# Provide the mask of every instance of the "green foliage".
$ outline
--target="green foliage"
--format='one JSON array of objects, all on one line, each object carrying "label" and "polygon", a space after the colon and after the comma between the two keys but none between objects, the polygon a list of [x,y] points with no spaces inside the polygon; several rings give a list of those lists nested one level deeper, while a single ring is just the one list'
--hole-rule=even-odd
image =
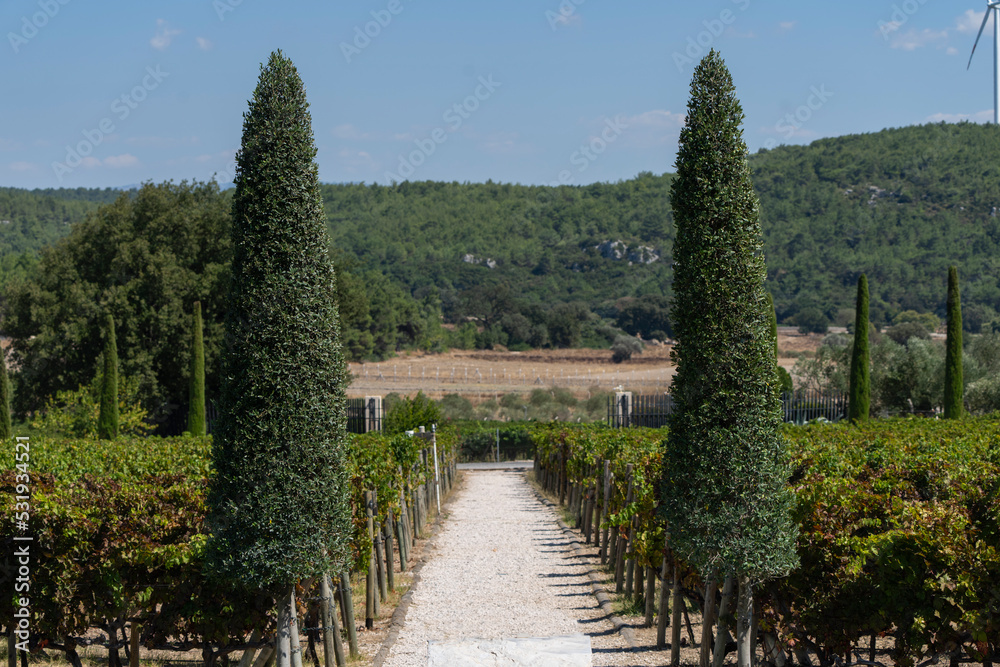
[{"label": "green foliage", "polygon": [[346,443],[346,365],[341,345],[333,266],[329,256],[310,117],[303,84],[290,60],[277,50],[262,71],[244,120],[242,144],[236,158],[237,172],[232,214],[232,275],[229,289],[219,413],[213,446],[214,476],[209,494],[211,540],[206,555],[213,574],[270,592],[301,579],[339,570],[348,557],[350,516]]},{"label": "green foliage", "polygon": [[[32,427],[46,434],[77,438],[98,438],[103,380],[103,376],[97,376],[87,385],[82,385],[75,390],[57,392],[55,396],[49,398],[44,407],[35,413],[30,423]],[[147,414],[139,398],[139,388],[137,380],[125,376],[118,384],[117,398],[118,408],[118,434],[124,436],[146,436],[150,429],[147,419]]]},{"label": "green foliage", "polygon": [[673,349],[678,366],[671,390],[676,408],[670,419],[661,487],[662,513],[677,551],[703,571],[718,570],[746,575],[759,582],[785,573],[795,565],[795,528],[790,519],[791,497],[784,486],[787,475],[775,378],[775,359],[766,310],[765,271],[757,197],[753,190],[741,128],[743,115],[730,74],[714,49],[696,68],[676,162],[679,171],[671,189],[677,235],[673,250],[675,299],[671,319],[679,344]]},{"label": "green foliage", "polygon": [[913,338],[926,340],[930,340],[930,335],[927,329],[920,323],[913,321],[907,321],[893,326],[886,329],[883,333],[898,344],[905,345]]},{"label": "green foliage", "polygon": [[936,331],[941,321],[939,317],[932,313],[919,313],[912,310],[908,310],[899,313],[893,318],[892,323],[898,325],[909,323],[915,323],[921,326],[928,333]]},{"label": "green foliage", "polygon": [[871,364],[868,335],[869,331],[869,294],[867,278],[863,273],[858,280],[855,313],[854,339],[852,347],[848,404],[848,418],[855,422],[863,422],[868,420],[870,412],[871,390]]},{"label": "green foliage", "polygon": [[616,320],[616,325],[632,336],[639,335],[646,340],[672,337],[672,329],[669,318],[670,301],[661,295],[644,295],[644,296],[626,299],[620,307]]},{"label": "green foliage", "polygon": [[535,450],[535,443],[532,429],[523,423],[515,424],[504,422],[477,421],[458,425],[459,456],[461,461],[496,461],[496,447],[499,446],[500,461],[524,460],[533,458]]},{"label": "green foliage", "polygon": [[[805,645],[826,656],[842,654],[873,635],[897,633],[902,639],[893,657],[896,664],[910,664],[959,647],[979,660],[1000,650],[1000,588],[1000,421],[992,418],[961,421],[898,419],[849,424],[784,427],[790,459],[796,471],[787,488],[794,496],[794,521],[799,527],[797,546],[801,566],[761,590],[753,605],[763,624],[775,631],[782,645]],[[551,425],[533,430],[541,466],[554,474],[560,455],[566,462],[563,472],[571,482],[590,485],[598,481],[596,464],[608,459],[614,476],[607,527],[620,529],[638,519],[634,548],[639,564],[661,563],[664,547],[676,548],[676,525],[661,523],[655,515],[655,493],[648,480],[659,478],[673,456],[657,447],[663,436],[659,429],[621,429]],[[702,590],[705,582],[693,573],[690,562],[680,562],[684,590]],[[625,503],[626,465],[635,466],[635,497],[631,505]]]},{"label": "green foliage", "polygon": [[91,380],[98,369],[105,313],[114,315],[122,375],[138,380],[143,405],[154,420],[163,420],[174,407],[187,404],[191,331],[189,309],[191,302],[201,299],[206,314],[205,349],[209,395],[216,395],[221,324],[230,244],[228,198],[213,184],[167,183],[160,185],[145,184],[138,192],[124,195],[72,226],[68,237],[44,251],[30,279],[9,288],[3,320],[4,332],[13,338],[13,360],[16,365],[14,412],[21,416],[40,408],[58,391],[73,390]]},{"label": "green foliage", "polygon": [[829,322],[823,311],[816,307],[810,306],[799,311],[792,319],[793,323],[797,325],[799,333],[817,333],[824,334],[828,332]]},{"label": "green foliage", "polygon": [[946,354],[945,359],[944,382],[944,418],[949,419],[960,418],[963,414],[962,339],[962,313],[957,268],[951,265],[948,276],[947,319]]},{"label": "green foliage", "polygon": [[422,426],[429,431],[432,425],[442,421],[441,409],[421,391],[414,397],[404,397],[393,405],[386,407],[386,413],[383,423],[383,431],[388,435],[393,435],[407,431],[417,429]]},{"label": "green foliage", "polygon": [[110,440],[116,438],[119,433],[119,405],[118,360],[114,317],[108,313],[106,321],[105,334],[105,342],[103,354],[103,371],[100,382],[99,401],[99,413],[97,423],[97,434],[100,439]]},{"label": "green foliage", "polygon": [[445,420],[466,420],[474,418],[474,407],[470,400],[462,396],[454,393],[445,395],[439,402],[441,417]]},{"label": "green foliage", "polygon": [[11,390],[6,361],[6,351],[0,346],[0,441],[7,442],[13,435],[10,410],[11,397],[10,394]]},{"label": "green foliage", "polygon": [[205,367],[203,333],[201,306],[200,301],[195,301],[192,318],[192,335],[189,394],[188,431],[195,436],[202,436],[207,434],[205,383]]},{"label": "green foliage", "polygon": [[626,336],[619,335],[615,339],[611,347],[613,363],[620,363],[630,360],[634,354],[641,354],[643,347],[641,341],[632,336]]}]

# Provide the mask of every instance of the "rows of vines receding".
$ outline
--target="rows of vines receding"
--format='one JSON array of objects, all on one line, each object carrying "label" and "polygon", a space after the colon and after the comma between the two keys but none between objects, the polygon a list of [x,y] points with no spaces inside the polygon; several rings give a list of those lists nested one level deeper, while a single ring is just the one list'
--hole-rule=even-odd
[{"label": "rows of vines receding", "polygon": [[[792,470],[789,484],[796,497],[794,517],[801,529],[797,548],[801,565],[786,577],[769,583],[760,596],[759,632],[765,643],[801,659],[803,649],[815,654],[824,666],[841,659],[872,659],[875,639],[889,637],[895,664],[912,665],[918,660],[941,655],[988,664],[1000,657],[1000,421],[984,418],[964,421],[884,420],[862,426],[824,425],[785,428]],[[589,497],[598,515],[603,502],[603,466],[608,460],[613,477],[606,525],[611,526],[613,556],[615,534],[632,541],[626,553],[634,553],[635,564],[659,573],[671,530],[655,518],[665,431],[652,429],[611,430],[602,428],[553,425],[535,430],[540,473],[582,518]],[[705,583],[695,570],[679,562],[681,590],[694,604],[704,605]],[[633,501],[625,503],[630,478]]]},{"label": "rows of vines receding", "polygon": [[[185,650],[200,649],[208,663],[248,646],[265,647],[274,625],[274,600],[254,593],[221,586],[204,575],[206,496],[210,475],[210,437],[122,438],[110,442],[32,438],[31,515],[26,533],[32,537],[30,573],[31,647],[63,650],[71,663],[80,665],[79,648],[95,643],[107,646],[113,652],[127,646],[126,627],[138,627],[140,644],[147,649]],[[398,526],[404,510],[400,490],[404,491],[409,524],[419,529],[434,498],[425,484],[434,477],[433,461],[420,453],[429,444],[419,438],[366,435],[350,437],[351,499],[355,527],[352,542],[354,570],[367,570],[372,546],[367,527],[364,499],[365,490],[377,491],[376,527],[385,526],[389,512]],[[0,616],[12,619],[15,572],[10,560],[14,544],[15,474],[12,448],[0,453],[0,501],[3,510],[0,537],[7,545],[8,561],[3,571]],[[452,483],[458,439],[448,430],[437,434],[442,484]],[[319,594],[319,582],[304,582],[299,586],[304,616]],[[102,630],[103,638],[94,638],[93,628]]]}]

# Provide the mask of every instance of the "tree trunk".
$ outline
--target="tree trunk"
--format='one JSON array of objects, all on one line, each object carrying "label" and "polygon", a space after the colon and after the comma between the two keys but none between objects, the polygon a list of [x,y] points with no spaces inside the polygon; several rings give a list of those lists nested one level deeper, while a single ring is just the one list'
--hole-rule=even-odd
[{"label": "tree trunk", "polygon": [[719,609],[717,631],[713,654],[713,667],[722,667],[726,654],[726,646],[730,637],[729,626],[730,614],[734,582],[732,574],[726,576],[723,587],[722,597]]},{"label": "tree trunk", "polygon": [[702,631],[700,645],[700,667],[709,667],[711,663],[711,650],[713,642],[712,626],[715,620],[715,611],[716,595],[718,591],[718,583],[713,572],[706,583],[702,622]]},{"label": "tree trunk", "polygon": [[667,621],[669,609],[668,588],[667,582],[668,572],[668,555],[665,549],[661,569],[661,585],[657,625],[657,632],[656,649],[663,649],[666,645],[666,635]]},{"label": "tree trunk", "polygon": [[753,590],[749,577],[741,575],[739,579],[738,613],[737,624],[738,667],[753,667],[754,648],[752,644],[754,607],[753,606]]},{"label": "tree trunk", "polygon": [[680,590],[680,572],[679,563],[675,557],[673,565],[672,598],[671,641],[671,667],[679,667],[680,657],[681,619],[682,607],[683,603]]},{"label": "tree trunk", "polygon": [[[324,667],[334,667],[334,661],[335,653],[333,643],[333,622],[335,618],[335,614],[331,614],[331,607],[332,597],[328,575],[324,573],[321,582],[320,609],[320,621],[323,628],[322,632],[324,649]],[[337,665],[341,663],[338,655]]]},{"label": "tree trunk", "polygon": [[[645,615],[644,622],[645,627],[652,627],[654,618],[655,592],[656,577],[654,568],[647,565],[646,572]],[[665,579],[660,587],[665,589]]]},{"label": "tree trunk", "polygon": [[139,667],[140,647],[140,638],[139,627],[137,623],[133,622],[130,625],[130,648],[129,661],[130,667]]},{"label": "tree trunk", "polygon": [[[251,667],[252,661],[256,652],[256,648],[249,648],[244,650],[237,667]],[[261,637],[261,633],[260,630],[255,629],[250,636],[248,643],[254,644],[260,641]]]},{"label": "tree trunk", "polygon": [[289,633],[290,637],[291,659],[292,667],[302,667],[302,661],[299,628],[297,618],[297,608],[295,600],[295,588],[293,584],[290,594],[291,613]]},{"label": "tree trunk", "polygon": [[294,594],[293,588],[280,601],[278,618],[276,644],[276,657],[277,667],[292,667],[291,654],[291,641],[290,637],[291,629],[291,619],[293,614]]}]

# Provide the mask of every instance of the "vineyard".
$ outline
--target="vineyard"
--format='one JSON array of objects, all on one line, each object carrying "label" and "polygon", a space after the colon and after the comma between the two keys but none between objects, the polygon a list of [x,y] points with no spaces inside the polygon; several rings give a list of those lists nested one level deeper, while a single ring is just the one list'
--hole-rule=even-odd
[{"label": "vineyard", "polygon": [[[953,422],[930,420],[885,420],[862,426],[832,425],[786,426],[795,503],[794,517],[799,527],[797,570],[763,587],[756,612],[759,636],[769,663],[780,665],[793,661],[803,665],[813,654],[822,665],[875,663],[876,642],[891,642],[890,658],[898,665],[930,664],[944,656],[953,665],[966,661],[993,664],[1000,647],[1000,425],[993,419]],[[711,619],[721,583],[703,576],[670,553],[669,530],[656,519],[657,483],[661,476],[663,430],[646,429],[611,430],[550,425],[536,431],[538,477],[543,486],[566,503],[588,540],[600,544],[602,558],[614,573],[616,590],[645,605],[647,625],[658,612],[658,647],[666,646],[666,626],[673,628],[672,647],[680,644],[682,598],[703,609]],[[653,594],[657,574],[663,582],[658,605]]]},{"label": "vineyard", "polygon": [[[80,649],[96,644],[107,648],[111,667],[121,664],[118,650],[200,651],[207,666],[235,652],[259,652],[262,666],[274,649],[268,642],[274,628],[273,599],[217,583],[204,574],[206,499],[210,469],[211,437],[121,438],[112,441],[32,439],[30,479],[18,478],[12,449],[0,454],[4,472],[0,479],[4,513],[2,535],[9,559],[21,542],[15,542],[15,535],[31,535],[30,590],[31,612],[30,649],[62,650],[70,664],[81,667]],[[368,435],[350,437],[353,571],[369,574],[366,626],[371,627],[372,607],[386,598],[386,579],[393,577],[393,540],[402,568],[435,503],[433,449],[420,437]],[[453,485],[457,450],[455,435],[445,432],[436,437],[442,495]],[[345,638],[351,655],[358,654],[349,584],[339,586]],[[299,584],[304,618],[318,619],[323,581],[306,581]],[[0,615],[15,620],[14,568],[9,560],[4,570]],[[30,488],[32,509],[26,530],[15,532],[15,496],[23,493]],[[330,573],[334,583],[349,583],[350,573]]]},{"label": "vineyard", "polygon": [[[772,664],[817,658],[822,665],[875,662],[874,647],[889,642],[894,664],[913,665],[943,656],[953,664],[970,661],[991,664],[1000,649],[1000,421],[984,418],[959,421],[896,419],[861,425],[786,426],[797,524],[799,568],[762,588],[757,615],[759,640]],[[114,665],[118,649],[201,651],[206,665],[248,649],[267,657],[274,628],[274,600],[216,584],[203,574],[205,495],[210,475],[210,438],[123,438],[110,442],[33,439],[32,512],[27,533],[32,535],[32,647],[61,651],[79,667],[81,647],[106,645]],[[619,591],[645,608],[647,624],[657,622],[663,647],[670,626],[677,646],[682,625],[679,600],[712,611],[720,586],[671,555],[668,527],[657,521],[656,508],[665,430],[638,428],[616,430],[597,425],[538,424],[501,431],[505,450],[534,448],[539,482],[567,504],[589,541],[599,544]],[[379,578],[392,571],[393,538],[403,558],[433,504],[433,457],[419,438],[367,435],[350,438],[354,571],[366,573],[383,551],[390,558],[372,571],[377,605]],[[457,457],[489,456],[497,434],[489,427],[471,425],[437,433],[443,485],[450,486]],[[13,452],[2,453],[3,538],[13,554],[16,481]],[[301,583],[302,615],[314,614],[322,582]],[[6,569],[0,613],[12,619],[13,569]],[[376,492],[370,533],[365,500],[369,490]],[[345,616],[343,641],[350,646],[354,620]]]}]

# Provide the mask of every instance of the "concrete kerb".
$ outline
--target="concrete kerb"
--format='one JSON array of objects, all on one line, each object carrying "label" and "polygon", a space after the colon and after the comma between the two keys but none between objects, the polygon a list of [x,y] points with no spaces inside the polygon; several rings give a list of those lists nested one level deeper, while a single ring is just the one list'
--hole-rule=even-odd
[{"label": "concrete kerb", "polygon": [[412,601],[413,594],[420,581],[420,571],[432,556],[432,552],[440,534],[440,529],[448,515],[447,509],[461,490],[461,476],[459,476],[452,491],[444,501],[441,513],[437,515],[430,525],[430,535],[425,540],[424,550],[421,557],[414,565],[411,570],[412,580],[410,587],[400,600],[390,619],[388,634],[382,643],[373,661],[373,667],[381,667],[387,658],[392,647],[398,639],[400,632],[404,626],[408,609]]},{"label": "concrete kerb", "polygon": [[[590,566],[586,572],[591,581],[592,591],[600,606],[612,624],[619,633],[631,651],[638,650],[639,645],[635,638],[632,628],[625,623],[613,610],[612,600],[601,584],[599,574]],[[570,540],[570,547],[575,557],[582,559],[587,558],[573,530],[562,519],[557,517],[556,522]],[[537,487],[531,486],[540,502],[553,509],[558,514],[558,509],[555,504],[543,496]]]}]

